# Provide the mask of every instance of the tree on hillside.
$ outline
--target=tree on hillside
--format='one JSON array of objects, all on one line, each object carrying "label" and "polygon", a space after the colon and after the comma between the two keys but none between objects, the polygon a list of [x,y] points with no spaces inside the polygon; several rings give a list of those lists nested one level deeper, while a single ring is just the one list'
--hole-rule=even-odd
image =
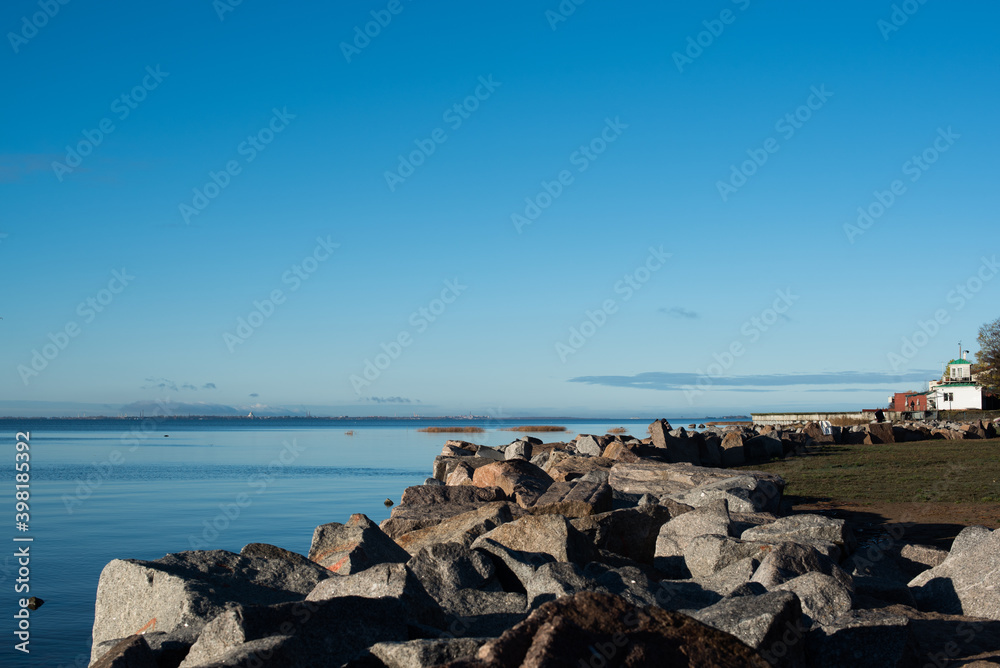
[{"label": "tree on hillside", "polygon": [[984,324],[979,331],[978,340],[980,351],[976,354],[977,360],[977,370],[979,374],[978,381],[986,390],[996,394],[1000,394],[1000,318],[992,322]]}]

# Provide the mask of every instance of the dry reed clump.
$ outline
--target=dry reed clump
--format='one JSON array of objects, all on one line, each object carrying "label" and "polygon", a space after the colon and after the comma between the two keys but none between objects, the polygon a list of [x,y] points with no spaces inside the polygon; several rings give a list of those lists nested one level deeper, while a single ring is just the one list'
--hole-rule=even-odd
[{"label": "dry reed clump", "polygon": [[562,426],[540,425],[527,425],[523,426],[500,428],[499,431],[526,432],[565,432],[566,428]]}]

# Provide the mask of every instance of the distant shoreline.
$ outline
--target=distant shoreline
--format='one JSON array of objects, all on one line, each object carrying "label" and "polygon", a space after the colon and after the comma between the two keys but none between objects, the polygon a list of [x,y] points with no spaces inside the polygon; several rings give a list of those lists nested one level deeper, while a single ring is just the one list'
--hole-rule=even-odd
[{"label": "distant shoreline", "polygon": [[[339,422],[364,420],[377,421],[410,421],[414,422],[471,421],[517,424],[528,421],[565,422],[650,422],[660,418],[646,417],[612,418],[604,417],[507,417],[499,418],[488,416],[384,416],[379,415],[359,416],[256,416],[208,415],[158,415],[136,416],[108,416],[0,416],[0,422],[32,420],[51,421],[91,421],[102,420],[139,421],[153,418],[157,421],[214,420],[242,422],[265,421],[320,421]],[[749,416],[696,417],[683,416],[670,419],[680,422],[735,421],[751,421]]]}]

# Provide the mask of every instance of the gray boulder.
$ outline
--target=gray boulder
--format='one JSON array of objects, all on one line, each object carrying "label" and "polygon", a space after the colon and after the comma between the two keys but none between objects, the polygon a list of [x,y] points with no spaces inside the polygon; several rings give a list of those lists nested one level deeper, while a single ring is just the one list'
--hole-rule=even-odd
[{"label": "gray boulder", "polygon": [[528,584],[541,566],[557,561],[552,555],[546,553],[513,549],[492,539],[481,535],[473,544],[473,548],[480,551],[491,559],[496,569],[496,576],[504,591],[518,593],[526,593]]},{"label": "gray boulder", "polygon": [[597,562],[593,562],[584,569],[584,575],[594,581],[594,591],[603,590],[622,597],[631,604],[640,606],[659,605],[657,595],[661,588],[660,583],[650,578],[646,571],[634,566],[623,566],[612,568]]},{"label": "gray boulder", "polygon": [[557,562],[545,563],[537,569],[525,584],[529,607],[533,609],[544,603],[562,596],[572,595],[580,591],[606,591],[584,575],[583,569],[574,564]]},{"label": "gray boulder", "polygon": [[915,577],[923,571],[940,565],[948,556],[948,551],[933,547],[916,544],[903,544],[900,548],[897,563],[902,571],[910,576],[907,581]]},{"label": "gray boulder", "polygon": [[586,456],[600,457],[603,453],[603,449],[601,445],[593,435],[581,434],[575,441],[577,452]]},{"label": "gray boulder", "polygon": [[974,526],[963,529],[955,539],[947,558],[939,565],[922,573],[912,580],[909,585],[920,608],[925,610],[950,614],[959,614],[996,620],[1000,620],[1000,530],[991,531],[984,527]]},{"label": "gray boulder", "polygon": [[371,654],[383,663],[386,668],[429,668],[457,660],[473,657],[479,649],[490,638],[461,637],[463,638],[423,639],[400,642],[378,642],[370,648]]},{"label": "gray boulder", "polygon": [[660,419],[650,424],[648,428],[648,433],[650,434],[653,446],[659,448],[667,448],[667,441],[670,437],[671,425],[664,419]]},{"label": "gray boulder", "polygon": [[799,599],[792,593],[775,591],[756,596],[743,596],[725,599],[711,606],[691,613],[692,617],[714,628],[732,634],[757,651],[772,665],[795,665],[804,653],[805,645],[804,639],[809,627],[802,622]]},{"label": "gray boulder", "polygon": [[[753,557],[747,557],[734,562],[710,575],[697,579],[698,583],[703,589],[714,592],[722,597],[729,597],[743,591],[746,585],[750,582],[754,572],[759,565],[759,560]],[[763,593],[766,591],[762,586],[755,593]]]},{"label": "gray boulder", "polygon": [[440,603],[460,589],[479,589],[484,587],[495,578],[495,568],[492,561],[483,554],[459,543],[441,543],[427,546],[419,551],[407,564],[410,569],[421,582],[428,593]]},{"label": "gray boulder", "polygon": [[752,579],[771,590],[788,581],[810,572],[816,572],[833,577],[852,592],[853,584],[851,577],[831,559],[817,550],[814,546],[801,543],[785,542],[768,549]]},{"label": "gray boulder", "polygon": [[770,480],[755,476],[743,475],[715,481],[697,487],[681,495],[672,497],[682,503],[696,507],[706,505],[720,499],[726,499],[730,510],[741,513],[778,512],[783,489]]},{"label": "gray boulder", "polygon": [[727,467],[744,466],[747,462],[744,447],[744,440],[742,434],[738,431],[733,431],[726,434],[720,443],[721,455],[721,466]]},{"label": "gray boulder", "polygon": [[475,457],[484,458],[496,461],[501,461],[505,460],[505,453],[499,449],[486,446],[481,446],[475,454]]},{"label": "gray boulder", "polygon": [[421,582],[405,563],[383,563],[354,574],[332,577],[320,582],[306,597],[306,601],[319,601],[348,596],[357,596],[370,599],[388,597],[400,600],[404,604],[410,622],[423,624],[443,629],[445,625],[444,616],[437,601],[429,595]]},{"label": "gray boulder", "polygon": [[701,465],[709,467],[723,467],[723,451],[721,445],[722,439],[716,436],[696,434],[694,437],[696,441]]},{"label": "gray boulder", "polygon": [[102,571],[98,584],[93,632],[94,647],[107,640],[124,638],[135,633],[153,631],[172,634],[177,641],[191,643],[209,619],[236,603],[268,604],[301,599],[321,581],[333,574],[315,563],[293,564],[286,560],[243,556],[222,550],[183,552],[166,556],[156,561],[112,560]]},{"label": "gray boulder", "polygon": [[506,460],[514,459],[531,460],[533,447],[532,444],[526,441],[516,441],[507,446],[507,447],[504,451],[504,456]]},{"label": "gray boulder", "polygon": [[257,557],[271,559],[281,559],[293,565],[304,566],[310,566],[315,564],[305,556],[273,545],[261,543],[249,543],[240,550],[240,555],[246,557]]},{"label": "gray boulder", "polygon": [[569,517],[581,517],[612,511],[613,496],[611,487],[604,483],[575,480],[571,482],[555,482],[541,495],[530,509],[531,514],[557,514]]},{"label": "gray boulder", "polygon": [[653,564],[657,540],[661,527],[674,516],[688,509],[673,503],[674,510],[665,506],[652,504],[631,508],[626,508],[571,520],[572,525],[588,537],[597,549],[608,551],[644,564]]},{"label": "gray boulder", "polygon": [[727,536],[731,534],[731,522],[728,510],[728,503],[724,498],[673,518],[661,526],[657,537],[654,555],[654,566],[673,579],[679,579],[687,577],[684,561],[684,552],[691,540],[702,535],[713,534]]},{"label": "gray boulder", "polygon": [[762,562],[772,549],[772,545],[765,543],[743,541],[731,537],[713,534],[692,537],[684,551],[684,560],[688,570],[694,578],[706,578],[739,561],[749,558]]},{"label": "gray boulder", "polygon": [[853,590],[834,577],[817,572],[810,572],[777,585],[774,590],[783,591],[792,591],[799,599],[803,613],[813,620],[823,623],[830,623],[834,619],[850,610],[854,601]]},{"label": "gray boulder", "polygon": [[748,463],[757,463],[770,461],[771,459],[783,457],[784,451],[784,447],[781,440],[770,435],[761,435],[745,441],[743,446],[746,459]]},{"label": "gray boulder", "polygon": [[396,542],[411,555],[416,555],[422,548],[439,543],[455,542],[468,546],[479,536],[513,519],[510,503],[496,502],[481,505],[470,510],[441,520],[434,525],[405,533],[397,537]]},{"label": "gray boulder", "polygon": [[424,528],[436,526],[446,519],[478,509],[485,504],[506,501],[506,494],[498,487],[475,487],[470,484],[461,486],[420,486],[410,487],[405,490],[400,504],[393,509],[389,518],[380,524],[380,528],[390,537],[395,539],[406,533]]},{"label": "gray boulder", "polygon": [[194,668],[225,666],[310,667],[341,665],[365,655],[368,648],[378,642],[407,640],[406,612],[402,602],[391,598],[365,598],[348,596],[321,601],[301,601],[270,606],[237,606],[220,614],[205,626],[181,667]]},{"label": "gray boulder", "polygon": [[557,561],[583,563],[590,560],[592,549],[585,536],[575,529],[565,517],[560,515],[538,515],[524,517],[502,525],[480,536],[472,545],[473,549],[479,547],[484,540],[489,540],[515,551],[545,554]]},{"label": "gray boulder", "polygon": [[843,519],[830,518],[813,514],[801,514],[778,519],[772,523],[751,528],[743,532],[741,539],[777,543],[786,541],[799,542],[803,540],[816,540],[832,542],[840,547],[844,554],[849,554],[858,545],[853,532]]},{"label": "gray boulder", "polygon": [[[314,532],[308,558],[336,573],[344,575],[360,571],[379,563],[405,563],[411,556],[382,531],[378,525],[362,514],[353,514],[346,524],[331,523],[318,526]],[[432,487],[426,489],[433,490],[438,489]]]},{"label": "gray boulder", "polygon": [[528,614],[527,598],[523,592],[487,591],[464,589],[457,591],[443,603],[444,609],[455,618],[447,629],[447,634],[452,637],[496,637],[523,620]]},{"label": "gray boulder", "polygon": [[487,457],[465,456],[460,457],[448,456],[439,456],[434,459],[432,471],[434,478],[444,483],[448,478],[459,465],[464,465],[474,470],[480,467],[488,465],[494,462],[494,459]]}]

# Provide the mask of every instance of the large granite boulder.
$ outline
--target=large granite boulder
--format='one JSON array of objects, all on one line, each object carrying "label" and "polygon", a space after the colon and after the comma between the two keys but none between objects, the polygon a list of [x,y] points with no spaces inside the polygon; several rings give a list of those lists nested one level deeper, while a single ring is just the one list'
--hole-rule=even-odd
[{"label": "large granite boulder", "polygon": [[315,563],[293,563],[287,560],[258,557],[246,557],[222,550],[181,552],[153,561],[131,560],[113,560],[104,567],[98,583],[93,632],[94,647],[105,641],[146,632],[163,632],[182,642],[193,643],[201,628],[213,617],[236,604],[271,604],[302,599],[321,581],[333,574]]},{"label": "large granite boulder", "polygon": [[812,571],[786,581],[774,587],[774,591],[789,591],[794,593],[800,601],[803,613],[813,620],[824,623],[831,623],[833,619],[849,611],[854,603],[854,594],[853,587],[849,587],[835,577]]},{"label": "large granite boulder", "polygon": [[[702,498],[704,504],[726,496],[707,486],[715,484],[725,489],[736,484],[742,485],[745,478],[754,480],[753,484],[747,483],[750,504],[755,508],[769,510],[778,506],[785,483],[779,475],[765,472],[722,469],[695,466],[685,463],[669,464],[653,461],[644,461],[636,463],[617,463],[612,466],[608,483],[618,492],[629,494],[647,494],[662,499],[666,497],[678,500],[697,489],[706,488],[705,495],[692,495],[692,498]],[[730,501],[730,512],[743,512]],[[742,492],[734,492],[735,496],[742,498]],[[734,479],[739,479],[739,483],[727,482]]]},{"label": "large granite boulder", "polygon": [[427,592],[439,602],[445,601],[458,590],[483,588],[495,578],[495,568],[491,560],[480,552],[471,549],[460,543],[441,543],[427,546],[419,551],[407,564],[410,569],[422,583]]},{"label": "large granite boulder", "polygon": [[657,539],[662,526],[672,518],[688,510],[688,507],[675,504],[670,507],[657,504],[650,504],[637,507],[621,509],[571,520],[573,526],[587,536],[597,549],[607,551],[638,562],[652,565],[655,554]]},{"label": "large granite boulder", "polygon": [[[336,573],[344,575],[360,571],[381,563],[405,563],[411,556],[382,531],[378,525],[362,514],[353,514],[346,524],[332,523],[321,525],[315,529],[310,548],[308,558]],[[442,489],[437,487],[427,487],[431,490]]]},{"label": "large granite boulder", "polygon": [[863,442],[865,444],[886,444],[895,442],[895,437],[891,423],[871,423],[866,427],[867,435]]},{"label": "large granite boulder", "polygon": [[762,560],[752,579],[771,590],[788,581],[810,572],[816,572],[833,577],[853,593],[853,582],[850,576],[828,556],[822,553],[812,544],[789,542],[784,542],[770,548]]},{"label": "large granite boulder", "polygon": [[552,452],[545,465],[545,472],[555,481],[559,482],[576,481],[588,478],[593,478],[594,473],[606,474],[615,462],[600,456],[575,456],[569,452]]},{"label": "large granite boulder", "polygon": [[738,431],[731,431],[724,436],[720,445],[721,451],[721,466],[728,467],[742,466],[746,464],[747,460],[744,449],[744,441],[742,433]]},{"label": "large granite boulder", "polygon": [[489,638],[465,637],[436,639],[421,639],[402,642],[378,642],[370,648],[370,653],[380,661],[387,668],[430,668],[459,659],[472,657]]},{"label": "large granite boulder", "polygon": [[725,599],[713,605],[691,613],[694,618],[716,629],[731,634],[759,652],[770,665],[796,665],[804,654],[805,644],[803,639],[809,628],[801,621],[801,610],[798,598],[790,592],[769,592],[761,595],[741,596]]},{"label": "large granite boulder", "polygon": [[[607,665],[640,667],[647,666],[751,666],[763,668],[768,665],[758,654],[728,633],[720,632],[686,616],[653,607],[637,607],[614,595],[590,592],[583,592],[546,603],[537,609],[524,621],[482,647],[474,660],[460,660],[446,665],[452,668],[498,668],[512,666],[539,668],[543,666],[578,666]],[[591,663],[600,658],[601,664]]]},{"label": "large granite boulder", "polygon": [[839,546],[845,555],[853,551],[857,543],[852,531],[844,519],[830,518],[813,514],[800,514],[777,519],[772,523],[757,526],[746,530],[740,537],[744,540],[762,541],[776,543],[786,541],[799,542],[803,540],[819,540],[831,542]]},{"label": "large granite boulder", "polygon": [[772,479],[751,475],[740,475],[703,484],[685,493],[670,497],[680,502],[696,508],[724,498],[733,512],[745,513],[768,512],[774,513],[779,509],[784,483],[776,484]]},{"label": "large granite boulder", "polygon": [[552,478],[540,468],[526,461],[514,459],[507,461],[494,462],[486,466],[476,469],[473,478],[473,484],[478,487],[498,487],[502,489],[509,499],[514,500],[520,506],[526,508],[531,507],[553,482]]},{"label": "large granite boulder", "polygon": [[257,668],[306,668],[342,665],[365,656],[369,647],[379,642],[408,640],[405,605],[396,599],[347,596],[319,601],[303,601],[266,606],[237,606],[218,615],[205,626],[180,668],[216,668],[222,666],[253,666]]},{"label": "large granite boulder", "polygon": [[[404,491],[400,504],[392,509],[391,516],[380,524],[380,528],[394,540],[405,533],[437,525],[446,519],[475,510],[485,504],[505,501],[508,497],[499,487],[480,487],[472,486],[471,476],[467,485],[413,486]],[[452,475],[465,470],[461,468],[455,470]]]},{"label": "large granite boulder", "polygon": [[773,437],[770,433],[746,439],[744,443],[744,453],[748,463],[760,463],[767,462],[773,459],[783,457],[784,453],[784,446],[781,439]]},{"label": "large granite boulder", "polygon": [[433,525],[403,534],[397,537],[396,542],[410,555],[415,555],[423,548],[434,544],[454,542],[468,546],[479,536],[513,519],[510,503],[502,502],[495,502],[478,506],[471,510],[444,519]]},{"label": "large granite boulder", "polygon": [[432,477],[444,483],[458,466],[463,465],[474,470],[493,463],[493,459],[487,457],[467,456],[437,456],[433,462]]},{"label": "large granite boulder", "polygon": [[728,505],[725,499],[720,499],[715,502],[682,514],[671,519],[660,527],[655,546],[654,566],[672,579],[680,579],[688,576],[687,570],[684,564],[684,552],[691,540],[701,535],[714,534],[728,537],[733,529],[728,510]]},{"label": "large granite boulder", "polygon": [[574,482],[555,482],[541,495],[530,509],[531,514],[557,514],[569,517],[582,517],[611,511],[613,499],[612,489],[607,484],[591,482],[572,481]]},{"label": "large granite boulder", "polygon": [[478,548],[487,539],[514,551],[545,554],[560,562],[586,563],[592,555],[592,547],[587,538],[571,525],[567,518],[561,515],[526,516],[500,526],[480,536],[472,545],[473,549]]},{"label": "large granite boulder", "polygon": [[580,454],[585,456],[600,457],[603,452],[603,448],[601,444],[595,436],[587,434],[580,434],[575,441],[576,450]]},{"label": "large granite boulder", "polygon": [[695,578],[706,578],[739,561],[750,558],[760,563],[769,555],[774,546],[767,543],[744,541],[726,536],[714,534],[706,534],[691,538],[684,550],[684,562],[691,575]]},{"label": "large granite boulder", "polygon": [[1000,620],[1000,530],[991,531],[985,527],[973,526],[964,528],[955,539],[948,555],[941,564],[923,572],[911,581],[909,585],[921,609],[950,614],[959,614],[996,620]]},{"label": "large granite boulder", "polygon": [[372,599],[388,597],[400,600],[404,605],[408,615],[407,619],[413,624],[419,623],[442,629],[446,626],[444,616],[438,603],[426,590],[420,580],[406,564],[396,563],[381,563],[360,572],[348,575],[340,575],[321,581],[306,597],[306,601],[319,601],[348,596],[356,596]]}]

